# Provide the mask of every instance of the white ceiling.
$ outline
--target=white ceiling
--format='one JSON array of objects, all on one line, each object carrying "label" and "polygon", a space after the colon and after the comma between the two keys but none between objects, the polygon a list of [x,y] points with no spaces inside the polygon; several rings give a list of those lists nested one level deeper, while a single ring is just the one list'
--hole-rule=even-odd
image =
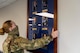
[{"label": "white ceiling", "polygon": [[0,8],[4,7],[16,1],[17,0],[0,0]]}]

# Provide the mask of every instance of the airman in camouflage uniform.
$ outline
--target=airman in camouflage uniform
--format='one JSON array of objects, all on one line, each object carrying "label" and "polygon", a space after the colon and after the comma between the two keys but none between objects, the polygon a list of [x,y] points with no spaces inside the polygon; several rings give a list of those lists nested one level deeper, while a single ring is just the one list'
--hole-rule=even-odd
[{"label": "airman in camouflage uniform", "polygon": [[28,50],[32,50],[37,49],[43,47],[43,46],[48,44],[49,42],[53,40],[54,39],[50,36],[43,37],[39,39],[31,40],[26,39],[19,36],[18,26],[13,22],[13,21],[9,20],[5,22],[4,21],[3,26],[0,30],[0,34],[4,34],[5,32],[8,33],[8,36],[6,40],[4,41],[3,46],[3,52],[6,53],[25,53],[23,51],[24,49]]}]

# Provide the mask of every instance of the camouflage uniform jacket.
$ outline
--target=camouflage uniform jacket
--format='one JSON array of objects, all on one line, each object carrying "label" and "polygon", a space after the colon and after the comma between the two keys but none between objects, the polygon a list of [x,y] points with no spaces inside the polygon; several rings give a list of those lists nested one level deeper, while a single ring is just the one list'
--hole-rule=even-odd
[{"label": "camouflage uniform jacket", "polygon": [[[13,31],[9,32],[8,36],[4,43],[3,44],[3,49],[4,53],[12,53],[10,52],[16,53],[14,52],[20,50],[20,49],[33,50],[40,48],[46,45],[48,45],[49,42],[53,40],[50,36],[43,37],[39,39],[31,40],[26,39],[21,37],[19,37],[19,33],[18,28],[17,26]],[[18,53],[19,52],[17,52],[17,53]]]}]

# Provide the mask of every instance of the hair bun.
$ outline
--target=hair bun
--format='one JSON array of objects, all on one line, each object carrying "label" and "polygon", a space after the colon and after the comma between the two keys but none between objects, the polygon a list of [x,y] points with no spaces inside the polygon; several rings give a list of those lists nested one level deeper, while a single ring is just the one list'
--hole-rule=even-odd
[{"label": "hair bun", "polygon": [[0,28],[0,35],[4,35],[4,31],[3,28]]}]

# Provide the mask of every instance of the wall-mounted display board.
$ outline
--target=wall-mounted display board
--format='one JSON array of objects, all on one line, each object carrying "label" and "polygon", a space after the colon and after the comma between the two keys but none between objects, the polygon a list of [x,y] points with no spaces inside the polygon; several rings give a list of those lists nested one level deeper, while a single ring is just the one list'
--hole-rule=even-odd
[{"label": "wall-mounted display board", "polygon": [[[28,15],[27,22],[28,20],[27,24],[28,22],[27,29],[27,36],[28,34],[27,38],[31,40],[40,38],[46,36],[51,35],[52,28],[54,28],[54,30],[57,30],[57,0],[28,0],[28,5],[27,9],[28,7],[27,13],[28,11]],[[57,53],[57,38],[55,39],[47,45],[45,47],[37,49],[38,50],[33,50],[30,52],[37,53],[35,52],[40,53]]]}]

